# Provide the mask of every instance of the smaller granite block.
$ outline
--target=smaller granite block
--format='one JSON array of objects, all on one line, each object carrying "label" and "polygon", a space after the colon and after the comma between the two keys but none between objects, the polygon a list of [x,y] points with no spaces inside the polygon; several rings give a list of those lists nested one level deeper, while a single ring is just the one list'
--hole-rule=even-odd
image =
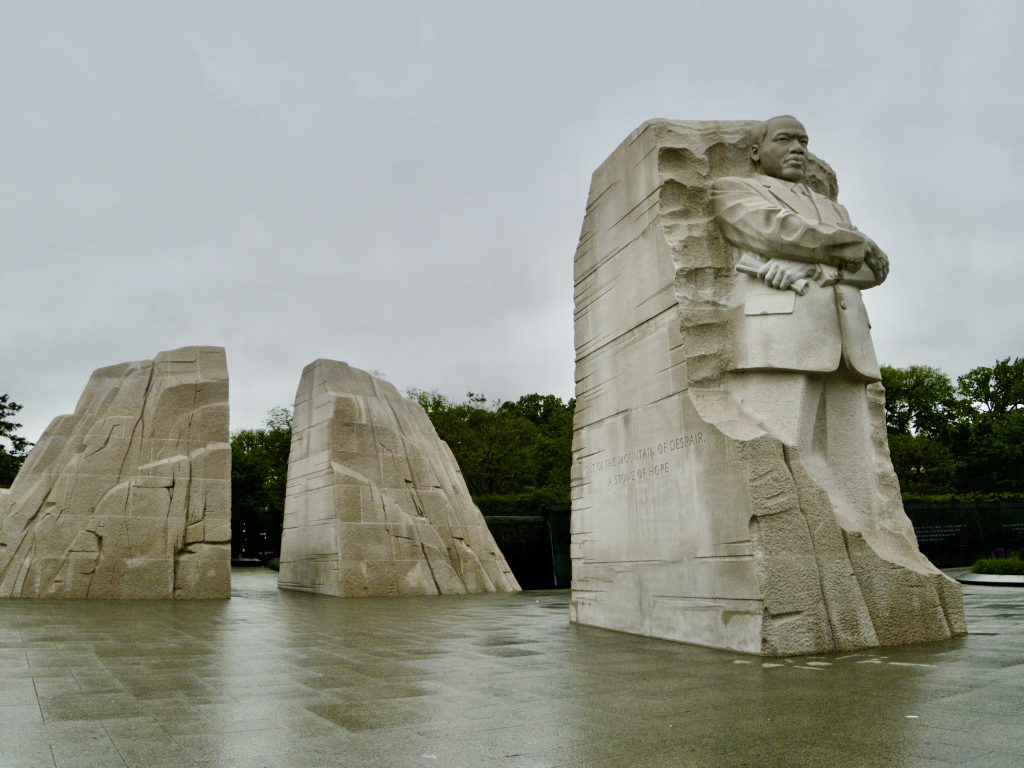
[{"label": "smaller granite block", "polygon": [[304,369],[295,402],[278,586],[339,596],[403,596],[518,591],[519,586],[470,497],[453,456],[419,405],[401,397],[392,385],[339,361],[318,360]]},{"label": "smaller granite block", "polygon": [[27,459],[10,491],[0,494],[0,597],[135,598],[227,598],[230,593],[230,446],[228,442],[228,382],[224,350],[217,347],[188,347],[158,354],[155,359],[100,368],[92,376],[73,414],[55,418]]}]

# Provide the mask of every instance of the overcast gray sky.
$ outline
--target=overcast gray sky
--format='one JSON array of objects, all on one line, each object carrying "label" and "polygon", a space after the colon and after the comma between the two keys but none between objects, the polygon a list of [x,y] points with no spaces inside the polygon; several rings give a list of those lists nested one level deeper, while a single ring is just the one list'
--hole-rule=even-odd
[{"label": "overcast gray sky", "polygon": [[646,119],[759,119],[783,112],[800,116],[811,134],[811,149],[835,167],[851,218],[889,253],[894,270],[884,287],[866,294],[880,360],[893,365],[927,364],[954,376],[1002,357],[1024,355],[1020,276],[1024,110],[1022,99],[1024,2],[997,2],[598,2],[442,0],[352,2],[80,1],[26,3],[0,0],[0,231],[2,235],[0,389],[22,404],[23,435],[34,441],[52,417],[72,411],[92,369],[195,343],[226,346],[231,379],[232,428],[257,426],[272,406],[290,404],[303,366],[320,356],[383,372],[398,387],[433,388],[459,399],[469,390],[508,400],[530,392],[573,395],[572,262],[592,171],[629,133]]}]

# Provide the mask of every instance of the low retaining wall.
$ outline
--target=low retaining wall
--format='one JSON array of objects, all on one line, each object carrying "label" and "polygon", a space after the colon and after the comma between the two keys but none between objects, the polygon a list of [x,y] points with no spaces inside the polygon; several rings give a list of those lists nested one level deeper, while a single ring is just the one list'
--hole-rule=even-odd
[{"label": "low retaining wall", "polygon": [[569,588],[571,579],[571,562],[569,554],[569,541],[570,505],[545,505],[540,514],[507,516],[484,515],[488,527],[521,587],[527,589]]},{"label": "low retaining wall", "polygon": [[991,556],[996,549],[1019,550],[1024,547],[1024,503],[1016,501],[1010,502],[940,502],[906,501],[904,506],[916,532],[920,549],[938,567],[970,566],[978,558]]}]

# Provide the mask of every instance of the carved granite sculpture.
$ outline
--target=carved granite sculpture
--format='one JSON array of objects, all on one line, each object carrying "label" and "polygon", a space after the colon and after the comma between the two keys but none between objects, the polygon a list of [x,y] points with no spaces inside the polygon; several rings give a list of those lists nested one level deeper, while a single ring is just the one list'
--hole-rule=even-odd
[{"label": "carved granite sculpture", "polygon": [[400,396],[394,386],[342,362],[319,359],[305,368],[296,394],[278,586],[340,596],[428,595],[518,591],[518,584],[470,497],[455,459],[419,405]]},{"label": "carved granite sculpture", "polygon": [[228,380],[224,350],[218,347],[188,347],[158,354],[155,359],[101,368],[93,373],[73,414],[54,418],[27,459],[8,493],[0,496],[0,597],[109,598],[227,598],[230,594],[230,447],[228,441]]},{"label": "carved granite sculpture", "polygon": [[639,128],[595,172],[575,263],[577,399],[574,444],[572,620],[586,624],[765,655],[811,653],[942,639],[965,633],[961,589],[921,555],[902,505],[885,438],[884,399],[860,290],[880,284],[888,274],[889,260],[872,240],[853,228],[846,210],[835,202],[837,183],[832,169],[808,153],[806,130],[792,117],[762,123],[650,121]]}]

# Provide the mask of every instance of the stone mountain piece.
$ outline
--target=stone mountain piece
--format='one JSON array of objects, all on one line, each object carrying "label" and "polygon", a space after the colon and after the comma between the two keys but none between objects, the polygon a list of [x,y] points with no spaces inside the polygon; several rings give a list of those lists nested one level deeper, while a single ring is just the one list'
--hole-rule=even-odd
[{"label": "stone mountain piece", "polygon": [[340,596],[428,595],[518,591],[519,587],[476,506],[472,502],[455,459],[419,405],[400,396],[394,386],[342,362],[319,359],[305,368],[296,394],[278,586]]},{"label": "stone mountain piece", "polygon": [[95,598],[227,598],[230,594],[230,447],[228,443],[228,378],[224,350],[218,347],[188,347],[158,354],[155,359],[101,368],[93,373],[73,414],[54,418],[30,454],[8,493],[0,495],[0,597]]},{"label": "stone mountain piece", "polygon": [[791,116],[762,123],[650,121],[633,133],[594,173],[575,263],[577,401],[574,430],[571,617],[574,622],[764,655],[806,654],[944,639],[965,633],[961,590],[920,554],[889,457],[884,418],[884,399],[861,292],[886,280],[889,259],[836,202],[837,183],[832,169],[807,152],[807,130]]}]

